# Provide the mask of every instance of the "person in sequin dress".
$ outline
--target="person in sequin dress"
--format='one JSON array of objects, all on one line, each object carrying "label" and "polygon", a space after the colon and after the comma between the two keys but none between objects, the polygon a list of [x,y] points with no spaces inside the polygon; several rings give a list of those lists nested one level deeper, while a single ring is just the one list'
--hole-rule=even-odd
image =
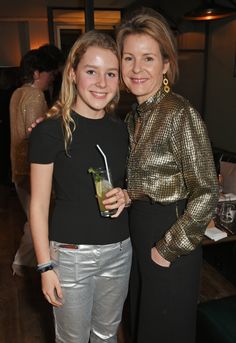
[{"label": "person in sequin dress", "polygon": [[117,30],[117,41],[120,54],[123,83],[128,90],[136,96],[137,102],[126,119],[130,140],[130,151],[127,169],[128,181],[128,193],[132,201],[130,212],[130,232],[134,252],[130,286],[131,321],[133,341],[140,343],[152,342],[165,343],[193,343],[195,339],[195,327],[201,263],[202,259],[201,244],[205,229],[213,214],[218,198],[218,186],[211,148],[205,126],[198,112],[185,98],[174,93],[171,88],[178,73],[177,55],[174,38],[170,28],[162,16],[151,9],[143,9],[124,21]]},{"label": "person in sequin dress", "polygon": [[30,186],[29,177],[28,146],[28,128],[36,119],[44,114],[48,109],[43,92],[48,89],[53,80],[53,73],[56,68],[54,61],[44,52],[35,49],[27,52],[23,57],[21,61],[20,68],[22,79],[22,86],[16,89],[12,95],[10,102],[10,117],[11,139],[11,157],[12,177],[18,197],[26,215],[27,220],[24,226],[24,232],[18,249],[15,256],[12,266],[14,274],[23,275],[23,266],[31,267],[36,265],[34,250],[28,221],[29,215]]}]

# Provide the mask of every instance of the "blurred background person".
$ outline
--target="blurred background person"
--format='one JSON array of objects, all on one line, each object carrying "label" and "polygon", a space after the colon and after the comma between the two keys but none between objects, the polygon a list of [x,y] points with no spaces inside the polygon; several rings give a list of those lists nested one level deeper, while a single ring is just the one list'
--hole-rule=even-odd
[{"label": "blurred background person", "polygon": [[44,52],[44,53],[48,54],[49,57],[53,59],[56,65],[56,69],[54,71],[54,79],[52,84],[49,88],[49,89],[44,92],[47,103],[49,107],[53,105],[58,99],[61,87],[62,79],[62,74],[64,67],[65,61],[65,57],[63,53],[59,48],[52,44],[45,44],[40,47],[39,50]]},{"label": "blurred background person", "polygon": [[27,220],[24,226],[24,233],[21,240],[19,248],[15,256],[12,266],[13,270],[13,274],[23,275],[23,266],[31,267],[36,265],[33,245],[28,220],[28,208],[30,196],[29,166],[28,159],[28,133],[27,129],[38,117],[43,115],[48,109],[47,103],[43,92],[48,89],[53,82],[54,72],[57,68],[55,60],[42,50],[35,49],[27,52],[22,58],[20,66],[20,70],[22,81],[22,86],[16,89],[12,95],[10,102],[10,117],[11,139],[11,153],[12,175],[12,180],[15,185],[15,188],[21,204],[27,217]]}]

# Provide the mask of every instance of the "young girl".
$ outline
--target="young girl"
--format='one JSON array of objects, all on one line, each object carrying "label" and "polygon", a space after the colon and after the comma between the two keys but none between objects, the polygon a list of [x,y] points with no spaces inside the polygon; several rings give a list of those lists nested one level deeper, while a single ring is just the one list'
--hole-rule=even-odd
[{"label": "young girl", "polygon": [[[78,39],[70,51],[64,71],[60,100],[49,112],[49,119],[39,124],[30,136],[30,151],[32,195],[30,209],[32,233],[38,264],[38,269],[42,277],[42,289],[46,299],[53,305],[55,322],[56,342],[76,343],[101,342],[117,342],[116,335],[122,312],[123,305],[127,292],[131,260],[131,248],[126,210],[122,211],[128,200],[121,189],[124,185],[128,143],[128,137],[125,125],[119,120],[113,118],[107,114],[114,110],[119,98],[119,66],[116,46],[113,40],[107,35],[92,31],[85,34]],[[110,209],[118,209],[113,219],[100,217],[91,176],[88,172],[89,167],[99,168],[104,166],[103,158],[95,144],[100,146],[106,154],[115,187],[108,194]],[[49,228],[48,223],[49,206],[52,184],[55,192],[55,203]]]}]

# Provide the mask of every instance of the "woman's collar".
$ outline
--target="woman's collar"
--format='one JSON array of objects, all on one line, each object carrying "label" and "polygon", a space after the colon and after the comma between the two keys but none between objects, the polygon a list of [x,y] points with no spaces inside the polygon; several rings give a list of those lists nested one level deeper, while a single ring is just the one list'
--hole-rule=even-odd
[{"label": "woman's collar", "polygon": [[149,111],[153,104],[154,105],[155,105],[161,102],[161,101],[167,94],[164,90],[164,89],[162,86],[158,91],[144,102],[141,104],[136,104],[135,108],[133,108],[137,114],[141,117],[144,116],[147,111],[148,109]]}]

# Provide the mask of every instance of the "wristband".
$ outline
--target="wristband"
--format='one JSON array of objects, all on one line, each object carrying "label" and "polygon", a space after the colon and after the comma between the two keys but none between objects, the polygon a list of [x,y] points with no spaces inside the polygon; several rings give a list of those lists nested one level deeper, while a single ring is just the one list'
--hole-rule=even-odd
[{"label": "wristband", "polygon": [[39,268],[49,265],[53,263],[52,260],[47,261],[49,262],[39,264],[38,263],[37,268]]},{"label": "wristband", "polygon": [[37,270],[39,273],[43,273],[47,271],[52,270],[54,269],[54,265],[51,261],[50,263],[41,265],[38,265]]}]

